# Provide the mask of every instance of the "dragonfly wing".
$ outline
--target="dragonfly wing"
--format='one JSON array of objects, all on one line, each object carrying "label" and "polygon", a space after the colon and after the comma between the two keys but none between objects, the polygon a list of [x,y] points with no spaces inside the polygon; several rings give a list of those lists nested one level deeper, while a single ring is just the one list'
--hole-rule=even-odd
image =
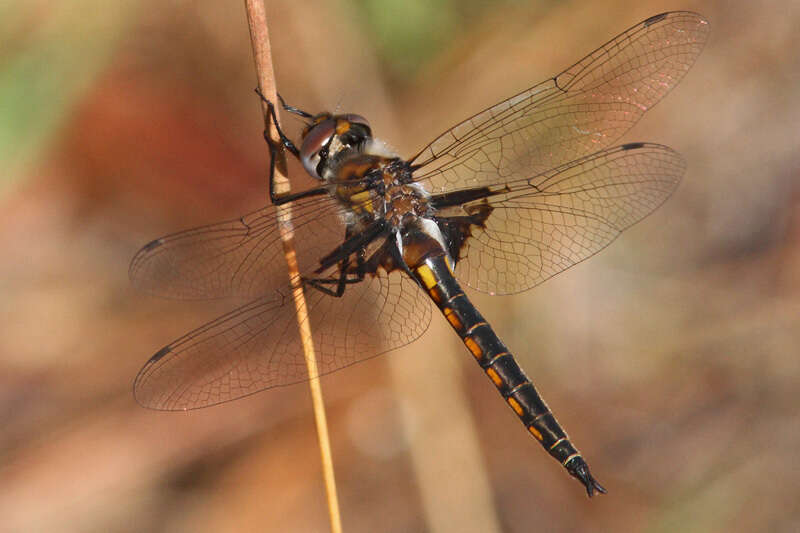
[{"label": "dragonfly wing", "polygon": [[[157,239],[146,245],[134,256],[129,269],[129,275],[134,286],[152,294],[179,299],[203,299],[235,296],[250,299],[267,294],[275,289],[286,285],[288,278],[278,220],[278,207],[268,206],[240,218],[184,231]],[[331,242],[341,241],[345,234],[345,226],[340,216],[340,206],[326,194],[307,198],[292,202],[292,222],[295,242],[303,243],[298,253],[301,271],[312,268],[321,254],[328,251]]]},{"label": "dragonfly wing", "polygon": [[615,142],[680,81],[699,55],[708,37],[708,24],[699,14],[685,12],[672,12],[651,17],[622,33],[558,75],[481,112],[443,133],[411,160],[419,168],[415,173],[416,180],[424,184],[433,194],[496,183],[498,178],[510,181],[527,178],[609,146]]},{"label": "dragonfly wing", "polygon": [[685,162],[680,155],[668,147],[649,143],[634,143],[602,151],[525,180],[496,184],[488,188],[486,197],[463,205],[465,213],[473,213],[488,201],[488,214],[482,226],[470,227],[471,236],[464,241],[455,275],[472,287],[488,293],[509,294],[526,290],[593,255],[611,243],[620,233],[652,212],[668,198],[678,185],[686,167]]},{"label": "dragonfly wing", "polygon": [[[191,332],[158,351],[139,372],[134,385],[135,398],[144,406],[161,410],[181,410],[199,408],[221,403],[271,388],[309,380],[290,289],[282,289],[243,306]],[[309,322],[321,376],[411,342],[423,334],[430,321],[431,309],[427,298],[414,282],[400,272],[382,274],[369,275],[361,282],[349,284],[341,297],[334,297],[309,286],[305,291]]]}]

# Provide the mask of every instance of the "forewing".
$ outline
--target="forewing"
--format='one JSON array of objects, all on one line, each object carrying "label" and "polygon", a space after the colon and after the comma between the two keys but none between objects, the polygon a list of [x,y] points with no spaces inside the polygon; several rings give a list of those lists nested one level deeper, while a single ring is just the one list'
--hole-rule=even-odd
[{"label": "forewing", "polygon": [[[288,281],[287,269],[278,222],[278,208],[271,205],[237,219],[188,230],[157,239],[146,245],[134,256],[129,269],[129,275],[134,287],[161,296],[180,299],[199,299],[229,297],[256,298],[286,285]],[[301,272],[315,268],[317,260],[345,238],[345,226],[340,215],[341,208],[331,197],[325,195],[305,198],[292,203],[292,224]]]},{"label": "forewing", "polygon": [[492,184],[500,180],[514,181],[538,174],[609,146],[616,141],[679,82],[695,61],[708,38],[708,23],[698,14],[686,12],[672,12],[651,17],[619,35],[558,75],[491,107],[459,124],[437,138],[411,160],[420,167],[414,177],[434,193]]},{"label": "forewing", "polygon": [[[204,407],[249,395],[262,390],[304,381],[309,379],[290,292],[287,288],[256,300],[193,331],[158,351],[139,372],[134,385],[135,398],[144,406],[162,410],[180,410]],[[305,292],[310,325],[321,376],[411,342],[423,334],[430,321],[431,307],[425,295],[411,279],[399,272],[388,275],[383,272],[357,283],[349,284],[341,297],[334,297],[309,287]]]},{"label": "forewing", "polygon": [[[679,154],[666,146],[644,143],[635,143],[604,150],[531,178],[492,186],[496,193],[487,199],[492,209],[483,227],[472,226],[472,237],[467,239],[455,272],[458,277],[472,287],[485,292],[501,294],[515,293],[532,287],[598,252],[612,242],[620,233],[652,212],[667,199],[677,186],[687,166]],[[463,207],[470,210],[469,203]]]}]

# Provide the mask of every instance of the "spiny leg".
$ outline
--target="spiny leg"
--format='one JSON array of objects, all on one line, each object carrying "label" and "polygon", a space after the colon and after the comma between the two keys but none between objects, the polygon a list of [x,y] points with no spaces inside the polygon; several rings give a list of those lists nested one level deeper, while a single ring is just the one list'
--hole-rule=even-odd
[{"label": "spiny leg", "polygon": [[[299,158],[299,151],[292,141],[284,133],[281,128],[275,111],[274,104],[264,96],[259,87],[254,90],[268,107],[268,117],[272,124],[274,124],[278,134],[281,144],[297,158]],[[274,144],[270,136],[269,129],[269,123],[264,131],[264,135],[265,139],[270,146]]]},{"label": "spiny leg", "polygon": [[[275,205],[281,205],[291,201],[307,197],[325,194],[328,192],[327,188],[319,187],[296,193],[288,193],[280,195],[276,194],[275,175],[275,168],[278,151],[278,146],[271,138],[269,132],[269,123],[264,131],[264,137],[269,147],[270,153],[269,182],[269,192],[271,202]],[[299,159],[299,151],[292,141],[287,137],[280,127],[275,111],[273,103],[264,97],[259,88],[256,88],[256,92],[268,106],[268,118],[275,126],[279,136],[281,145],[291,153],[295,158]]]},{"label": "spiny leg", "polygon": [[304,118],[312,118],[313,116],[312,114],[302,110],[294,106],[288,105],[279,93],[277,93],[278,98],[284,110],[291,113],[295,114]]},{"label": "spiny leg", "polygon": [[[344,293],[346,285],[360,282],[364,280],[366,263],[365,258],[365,253],[363,247],[355,252],[357,267],[355,272],[348,272],[347,267],[349,263],[349,256],[344,257],[339,263],[338,267],[340,274],[338,278],[326,278],[308,279],[304,281],[310,285],[326,294],[336,297],[341,297]],[[346,227],[345,242],[354,236],[351,226]],[[336,284],[336,289],[332,290],[324,285]],[[348,274],[353,274],[356,276],[348,278]]]},{"label": "spiny leg", "polygon": [[[275,175],[275,167],[278,155],[278,146],[273,141],[270,134],[269,122],[264,131],[264,137],[269,147],[270,153],[269,186],[269,193],[272,203],[276,205],[280,205],[289,201],[289,194],[280,195],[276,192]],[[299,151],[293,143],[284,133],[280,127],[278,122],[273,103],[265,99],[268,109],[268,113],[269,119],[276,129],[282,146],[291,153],[294,157],[299,159]],[[259,95],[264,98],[260,91]]]}]

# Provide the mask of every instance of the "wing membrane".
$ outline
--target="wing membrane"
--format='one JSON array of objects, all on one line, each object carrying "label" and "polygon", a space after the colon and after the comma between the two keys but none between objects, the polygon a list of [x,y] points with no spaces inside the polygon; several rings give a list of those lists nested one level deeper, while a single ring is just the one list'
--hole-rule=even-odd
[{"label": "wing membrane", "polygon": [[702,50],[708,35],[708,24],[699,14],[685,12],[673,12],[652,17],[624,32],[561,73],[462,122],[441,135],[412,159],[420,168],[414,175],[434,193],[488,185],[501,179],[512,181],[538,174],[611,145],[633,126],[645,112],[663,98],[683,77]]},{"label": "wing membrane", "polygon": [[481,291],[500,294],[514,293],[529,289],[603,249],[623,231],[652,212],[667,199],[678,185],[686,166],[681,156],[670,148],[656,144],[636,143],[604,150],[529,179],[495,185],[494,189],[505,191],[487,199],[492,209],[484,228],[473,227],[472,236],[466,243],[455,271],[460,280]]},{"label": "wing membrane", "polygon": [[[181,410],[205,407],[252,394],[265,389],[301,382],[309,379],[289,289],[277,291],[254,301],[191,332],[158,351],[140,371],[135,381],[134,390],[137,401],[147,407],[164,410]],[[412,280],[398,272],[390,275],[383,273],[347,287],[343,296],[336,298],[314,289],[305,290],[313,341],[317,352],[320,376],[409,343],[423,334],[430,322],[431,308],[426,297]]]},{"label": "wing membrane", "polygon": [[[271,205],[237,219],[184,231],[155,240],[143,247],[134,257],[129,268],[129,275],[135,287],[157,295],[180,299],[199,299],[229,297],[256,298],[286,285],[288,281],[287,269],[279,230],[276,207]],[[345,226],[340,216],[341,207],[333,199],[326,195],[306,198],[293,202],[291,218],[301,272],[312,270],[318,259],[345,237]]]}]

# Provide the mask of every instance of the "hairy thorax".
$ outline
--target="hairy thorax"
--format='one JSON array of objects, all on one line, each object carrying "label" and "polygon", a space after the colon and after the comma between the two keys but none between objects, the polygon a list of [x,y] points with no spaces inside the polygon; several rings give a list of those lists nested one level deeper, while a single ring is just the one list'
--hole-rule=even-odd
[{"label": "hairy thorax", "polygon": [[351,154],[337,165],[329,181],[335,185],[333,192],[346,211],[345,216],[351,217],[353,221],[365,225],[379,218],[383,218],[393,227],[398,229],[419,217],[426,217],[430,212],[429,195],[421,185],[412,182],[411,170],[406,162],[396,157],[363,153]]}]

